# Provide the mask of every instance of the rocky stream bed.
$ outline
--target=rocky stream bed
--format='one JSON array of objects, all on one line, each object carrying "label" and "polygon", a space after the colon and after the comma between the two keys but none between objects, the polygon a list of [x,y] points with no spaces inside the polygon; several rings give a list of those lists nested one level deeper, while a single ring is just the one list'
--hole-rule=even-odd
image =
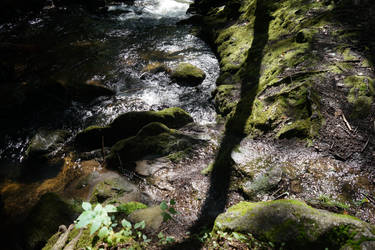
[{"label": "rocky stream bed", "polygon": [[[42,10],[25,12],[0,23],[0,113],[1,117],[0,176],[1,234],[8,239],[2,243],[6,249],[296,249],[375,249],[375,176],[374,63],[375,43],[373,7],[369,1],[287,0],[235,0],[225,1],[137,0],[119,3],[74,1],[48,2]],[[79,229],[73,226],[83,209],[91,210],[81,202],[116,206],[110,236],[102,238],[98,232],[89,234],[93,225]],[[121,228],[121,219],[129,220],[134,226],[142,220],[146,223],[141,235],[115,235]],[[170,220],[165,220],[165,211],[172,211]]]}]

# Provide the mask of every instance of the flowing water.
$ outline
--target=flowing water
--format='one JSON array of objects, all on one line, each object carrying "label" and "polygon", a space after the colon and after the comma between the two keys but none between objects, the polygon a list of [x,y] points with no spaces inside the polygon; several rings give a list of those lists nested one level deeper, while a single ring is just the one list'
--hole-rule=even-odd
[{"label": "flowing water", "polygon": [[[10,55],[6,60],[10,61],[19,69],[20,81],[28,83],[40,82],[52,79],[62,82],[76,82],[99,81],[117,93],[112,97],[100,97],[89,103],[73,102],[63,110],[54,110],[54,107],[47,106],[30,114],[19,114],[27,116],[26,122],[15,130],[10,129],[0,149],[2,171],[6,172],[7,166],[15,167],[8,162],[22,162],[29,141],[39,128],[58,129],[68,130],[73,135],[82,128],[94,124],[107,124],[120,114],[128,111],[153,110],[177,106],[189,112],[197,123],[206,124],[215,122],[215,111],[210,100],[219,70],[218,62],[208,45],[191,33],[191,27],[187,25],[177,25],[179,21],[188,17],[186,11],[189,5],[189,1],[159,0],[138,0],[132,6],[124,4],[108,6],[102,13],[90,13],[81,8],[47,8],[37,15],[32,15],[15,22],[0,25],[0,41],[4,44],[16,44],[24,50]],[[207,77],[199,87],[181,86],[172,82],[166,73],[147,74],[143,70],[149,63],[163,63],[173,69],[179,62],[189,62],[204,70]]]}]

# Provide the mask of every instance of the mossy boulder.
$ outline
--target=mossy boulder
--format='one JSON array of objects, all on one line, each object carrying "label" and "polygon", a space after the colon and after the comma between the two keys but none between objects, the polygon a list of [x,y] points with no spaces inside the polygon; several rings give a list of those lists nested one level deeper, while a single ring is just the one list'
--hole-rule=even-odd
[{"label": "mossy boulder", "polygon": [[224,213],[219,215],[216,219],[213,231],[225,231],[245,233],[251,233],[257,238],[267,242],[271,242],[278,246],[285,244],[288,249],[299,249],[303,248],[312,249],[338,249],[344,246],[358,246],[365,242],[370,242],[375,240],[374,227],[354,217],[332,213],[327,211],[315,209],[302,202],[294,200],[278,200],[272,201],[254,203],[250,202],[241,202],[231,207]]},{"label": "mossy boulder", "polygon": [[32,209],[29,214],[24,223],[23,229],[24,233],[23,237],[26,250],[27,249],[41,249],[45,245],[47,241],[58,229],[60,225],[68,225],[72,223],[79,213],[79,209],[67,203],[60,198],[57,194],[53,193],[47,193],[41,197],[39,201]]},{"label": "mossy boulder", "polygon": [[135,167],[132,163],[145,157],[152,158],[169,155],[169,154],[187,149],[200,142],[201,141],[172,130],[160,123],[150,123],[141,129],[136,136],[118,141],[111,149],[111,153],[106,159],[107,165],[110,167]]},{"label": "mossy boulder", "polygon": [[[180,108],[175,107],[173,108],[169,108],[159,111],[147,111],[131,112],[125,113],[117,117],[112,123],[107,126],[91,126],[78,133],[75,139],[75,144],[81,149],[86,150],[90,150],[102,147],[102,140],[104,140],[104,146],[111,146],[121,139],[127,138],[136,135],[141,128],[150,123],[155,122],[159,122],[165,124],[167,127],[175,129],[180,128],[189,123],[193,122],[192,117],[187,112]],[[149,130],[153,130],[150,126]]]},{"label": "mossy boulder", "polygon": [[175,81],[180,84],[185,85],[195,86],[201,84],[205,78],[207,76],[206,75],[203,70],[189,63],[181,63],[176,67],[178,68],[174,69],[171,75],[172,80]]}]

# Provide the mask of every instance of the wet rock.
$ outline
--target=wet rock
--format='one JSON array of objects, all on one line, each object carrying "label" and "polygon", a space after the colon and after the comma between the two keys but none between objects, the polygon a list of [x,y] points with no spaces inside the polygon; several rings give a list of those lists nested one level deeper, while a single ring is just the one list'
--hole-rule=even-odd
[{"label": "wet rock", "polygon": [[55,150],[63,144],[69,135],[67,131],[61,130],[52,131],[44,130],[40,130],[31,140],[29,145],[26,151],[26,155],[28,158],[37,157],[41,157],[41,156],[49,153]]},{"label": "wet rock", "polygon": [[80,211],[79,211],[72,206],[63,201],[59,196],[53,193],[47,193],[41,197],[40,201],[33,207],[30,213],[24,223],[24,237],[25,245],[26,249],[41,249],[45,244],[50,237],[58,230],[59,226],[63,224],[68,225],[72,223],[77,216]]},{"label": "wet rock", "polygon": [[[165,131],[165,125],[152,123],[142,128],[137,135],[129,138],[118,141],[112,148],[110,154],[106,159],[107,166],[116,168],[121,167],[133,167],[133,165],[129,165],[126,163],[131,163],[135,161],[147,158],[155,158],[168,155],[174,152],[185,150],[201,141],[169,129]],[[163,128],[159,130],[150,129],[151,126],[159,126]]]},{"label": "wet rock", "polygon": [[90,197],[90,203],[114,204],[118,204],[125,203],[132,201],[140,201],[142,198],[140,192],[136,186],[125,178],[120,176],[114,176],[104,180],[100,182],[94,187],[92,195]]},{"label": "wet rock", "polygon": [[[118,117],[108,126],[91,126],[78,133],[75,139],[75,143],[81,150],[90,150],[102,147],[102,136],[104,141],[104,146],[111,146],[118,141],[125,138],[136,135],[140,129],[149,123],[154,122],[160,122],[171,128],[179,128],[194,121],[188,113],[180,108],[168,108],[160,111],[152,111],[130,112],[123,114]],[[156,126],[149,126],[146,131],[156,129]],[[142,133],[146,133],[145,129]]]},{"label": "wet rock", "polygon": [[103,96],[111,96],[115,94],[115,91],[112,90],[105,86],[101,83],[98,81],[88,81],[88,82],[81,84],[77,84],[68,86],[68,88],[71,93],[72,97],[74,100],[83,101],[90,101],[98,97]]},{"label": "wet rock", "polygon": [[202,83],[206,76],[206,75],[203,70],[189,63],[180,63],[177,67],[172,73],[171,76],[172,80],[173,80],[180,84],[192,86],[196,86]]},{"label": "wet rock", "polygon": [[141,70],[144,72],[150,73],[154,74],[162,72],[167,72],[168,74],[171,70],[168,66],[163,63],[157,62],[153,63],[151,63],[146,66]]},{"label": "wet rock", "polygon": [[159,206],[154,206],[156,207],[145,208],[147,209],[141,209],[137,210],[130,214],[128,218],[131,222],[136,223],[143,221],[144,221],[146,226],[145,230],[149,232],[158,232],[160,228],[163,221],[163,214],[162,216],[163,211],[162,210]]},{"label": "wet rock", "polygon": [[275,201],[254,203],[250,202],[241,202],[236,205],[231,207],[224,213],[218,216],[215,222],[214,231],[228,231],[246,233],[250,233],[259,239],[279,245],[283,243],[287,248],[296,249],[303,247],[311,249],[327,248],[338,249],[344,246],[351,246],[351,244],[360,244],[363,242],[375,239],[374,231],[374,227],[353,217],[344,215],[336,214],[322,210],[315,209],[302,202],[294,200],[279,200]]}]

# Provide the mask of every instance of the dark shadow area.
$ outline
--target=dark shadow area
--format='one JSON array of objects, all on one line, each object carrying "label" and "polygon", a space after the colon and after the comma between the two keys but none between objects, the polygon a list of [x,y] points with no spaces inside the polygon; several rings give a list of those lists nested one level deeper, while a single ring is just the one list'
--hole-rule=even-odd
[{"label": "dark shadow area", "polygon": [[[226,126],[226,130],[214,162],[213,169],[210,180],[210,187],[198,219],[190,229],[192,235],[197,234],[206,228],[212,228],[215,219],[220,213],[224,212],[227,203],[234,163],[231,157],[231,153],[246,135],[244,133],[246,122],[251,113],[251,108],[256,95],[256,91],[258,87],[261,70],[261,65],[263,57],[263,51],[268,41],[268,30],[270,22],[272,18],[270,14],[270,6],[266,6],[265,1],[257,1],[255,14],[256,18],[254,25],[254,36],[251,48],[248,52],[247,59],[243,68],[243,72],[239,72],[242,80],[241,85],[241,99],[237,105],[234,115],[229,118]],[[181,243],[169,247],[166,249],[198,249],[202,243],[193,236]]]}]

